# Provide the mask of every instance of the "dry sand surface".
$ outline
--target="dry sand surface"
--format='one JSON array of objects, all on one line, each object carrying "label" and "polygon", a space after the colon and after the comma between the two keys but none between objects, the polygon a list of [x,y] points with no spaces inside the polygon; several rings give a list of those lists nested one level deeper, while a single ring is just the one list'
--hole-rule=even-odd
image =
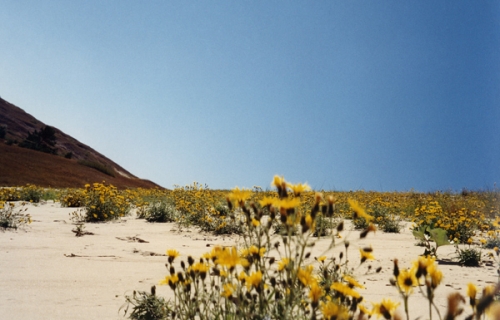
[{"label": "dry sand surface", "polygon": [[[95,224],[86,224],[85,230],[95,234],[76,238],[69,215],[75,208],[61,208],[59,204],[50,202],[37,205],[29,204],[27,212],[31,214],[34,222],[23,230],[0,232],[0,319],[124,319],[123,312],[118,311],[125,301],[124,295],[131,295],[133,290],[147,291],[167,275],[165,249],[176,248],[181,254],[181,258],[190,255],[196,257],[210,250],[215,245],[233,245],[239,242],[237,236],[226,237],[203,234],[194,229],[178,231],[175,224],[153,224],[130,216],[118,222]],[[370,262],[374,270],[381,265],[382,271],[378,274],[364,275],[366,265],[356,269],[357,279],[367,287],[360,291],[367,301],[378,302],[387,297],[398,300],[396,289],[388,284],[392,273],[392,259],[399,258],[401,268],[408,267],[425,250],[417,245],[408,226],[399,235],[380,232],[370,233],[366,239],[359,240],[359,232],[346,230],[343,234],[351,241],[349,255],[351,266],[356,267],[359,257],[358,248],[372,244],[376,261]],[[461,267],[455,264],[441,263],[440,268],[444,274],[444,279],[437,291],[437,303],[443,315],[446,308],[446,295],[458,289],[463,295],[468,282],[476,283],[480,288],[497,282],[496,266],[483,264],[480,268]],[[421,316],[428,318],[427,302],[416,291],[410,299],[410,312],[412,320]],[[452,259],[456,253],[453,245],[439,248],[440,259]],[[321,239],[316,245],[311,257],[318,256],[331,242],[327,239]],[[169,286],[157,286],[157,294],[166,297],[171,296]],[[335,248],[331,254],[337,257],[342,248]]]}]

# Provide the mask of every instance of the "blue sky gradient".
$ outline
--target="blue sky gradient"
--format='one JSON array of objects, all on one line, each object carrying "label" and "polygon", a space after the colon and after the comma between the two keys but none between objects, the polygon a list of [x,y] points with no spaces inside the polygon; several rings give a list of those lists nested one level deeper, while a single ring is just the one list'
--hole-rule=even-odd
[{"label": "blue sky gradient", "polygon": [[255,185],[267,188],[274,174],[284,175],[290,182],[308,182],[314,189],[400,191],[414,189],[419,191],[475,189],[491,189],[500,179],[500,4],[495,1],[239,1],[6,1],[2,2],[0,13],[0,96],[46,123],[60,129],[112,159],[136,175],[152,180],[165,187],[201,182],[215,188],[251,187]]}]

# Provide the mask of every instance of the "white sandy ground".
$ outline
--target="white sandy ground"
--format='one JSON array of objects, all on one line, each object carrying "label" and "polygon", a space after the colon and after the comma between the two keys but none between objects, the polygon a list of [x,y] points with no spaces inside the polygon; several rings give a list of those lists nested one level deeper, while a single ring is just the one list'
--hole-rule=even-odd
[{"label": "white sandy ground", "polygon": [[[199,233],[196,229],[177,231],[175,224],[153,224],[130,216],[118,222],[95,224],[86,224],[85,230],[96,234],[78,237],[71,231],[74,227],[69,215],[75,208],[61,208],[58,203],[49,202],[41,205],[29,204],[27,213],[31,214],[34,222],[23,230],[0,232],[0,319],[124,319],[123,312],[118,310],[125,302],[124,295],[131,295],[133,290],[148,291],[167,274],[165,253],[166,249],[174,248],[181,252],[181,259],[189,255],[197,257],[210,250],[215,245],[232,245],[238,242],[238,236],[225,237]],[[413,260],[423,253],[424,248],[415,245],[416,241],[407,226],[400,234],[389,234],[378,231],[359,241],[359,231],[343,232],[351,242],[349,254],[350,266],[356,267],[359,260],[358,248],[373,245],[376,260],[371,262],[373,269],[382,266],[382,271],[378,274],[363,275],[366,269],[365,265],[356,270],[357,279],[367,287],[361,293],[367,302],[378,302],[387,297],[398,300],[397,290],[388,284],[393,268],[392,258],[399,258],[401,268],[410,267]],[[497,283],[496,265],[483,264],[480,268],[469,268],[451,264],[441,264],[440,268],[444,274],[444,279],[437,291],[437,303],[443,317],[446,310],[446,296],[458,289],[464,296],[467,282],[472,282],[481,287]],[[427,302],[416,290],[410,299],[410,314],[412,319],[419,317],[428,318]],[[456,253],[453,246],[439,247],[438,253],[441,258],[452,259]],[[315,247],[311,259],[318,255],[331,244],[329,239],[321,239]],[[166,297],[171,297],[169,286],[157,286],[157,294]],[[332,251],[328,256],[337,256],[343,245]],[[147,243],[133,241],[133,237],[147,241]],[[466,306],[467,315],[471,310]],[[399,311],[403,311],[401,303]]]}]

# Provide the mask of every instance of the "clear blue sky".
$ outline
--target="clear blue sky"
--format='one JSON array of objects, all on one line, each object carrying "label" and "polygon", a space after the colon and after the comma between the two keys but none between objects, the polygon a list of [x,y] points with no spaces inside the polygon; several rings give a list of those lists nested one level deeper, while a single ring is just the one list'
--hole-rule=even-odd
[{"label": "clear blue sky", "polygon": [[420,191],[475,189],[491,189],[500,179],[500,1],[191,1],[3,0],[0,6],[0,96],[46,123],[60,129],[112,159],[139,177],[150,179],[165,187],[201,182],[215,188],[251,187],[257,185],[267,189],[274,174],[284,175],[290,182],[308,182],[314,189],[403,191],[413,188]]}]

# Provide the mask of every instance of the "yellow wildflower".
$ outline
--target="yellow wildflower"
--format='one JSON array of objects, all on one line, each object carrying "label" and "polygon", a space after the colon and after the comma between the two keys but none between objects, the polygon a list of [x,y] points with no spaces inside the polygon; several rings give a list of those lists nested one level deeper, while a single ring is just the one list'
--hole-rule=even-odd
[{"label": "yellow wildflower", "polygon": [[377,317],[382,316],[386,319],[389,319],[393,317],[394,313],[394,312],[399,305],[399,303],[394,302],[389,299],[384,299],[379,303],[377,303],[373,304],[373,308],[372,313],[373,314],[377,315]]},{"label": "yellow wildflower", "polygon": [[290,262],[291,261],[287,258],[283,258],[278,262],[278,266],[277,270],[280,272],[286,269]]},{"label": "yellow wildflower", "polygon": [[217,255],[216,264],[227,267],[231,269],[237,266],[237,265],[248,266],[248,260],[241,258],[237,251],[238,250],[234,247],[230,247],[232,248],[223,248]]},{"label": "yellow wildflower", "polygon": [[311,190],[311,187],[307,184],[293,184],[287,183],[287,187],[292,190],[292,191],[296,197],[300,196],[302,192],[309,191]]},{"label": "yellow wildflower", "polygon": [[259,203],[262,207],[271,206],[276,206],[276,204],[280,201],[276,198],[273,198],[265,196],[262,200],[257,201],[259,202]]},{"label": "yellow wildflower", "polygon": [[323,263],[326,259],[326,256],[324,255],[319,257],[318,256],[317,261],[318,261]]},{"label": "yellow wildflower", "polygon": [[315,279],[313,275],[313,266],[311,265],[307,266],[307,267],[299,269],[297,273],[298,278],[304,286],[307,286],[311,284]]},{"label": "yellow wildflower", "polygon": [[247,290],[249,291],[253,288],[258,288],[262,280],[262,273],[259,269],[259,271],[254,272],[246,278],[246,282]]},{"label": "yellow wildflower", "polygon": [[364,289],[364,286],[362,285],[353,278],[347,275],[345,275],[344,274],[343,279],[348,282],[350,286],[354,287],[358,287],[359,288]]},{"label": "yellow wildflower", "polygon": [[294,198],[292,199],[286,198],[281,200],[280,200],[275,204],[281,208],[286,210],[291,209],[293,209],[299,206],[300,205],[300,201],[299,198]]},{"label": "yellow wildflower", "polygon": [[467,288],[467,292],[466,290],[467,295],[471,300],[474,299],[475,299],[477,292],[477,287],[472,283],[468,283]]},{"label": "yellow wildflower", "polygon": [[349,319],[349,315],[348,310],[344,307],[337,304],[331,301],[327,301],[326,303],[322,303],[321,306],[321,311],[323,315],[324,319],[329,320],[334,319],[341,320],[345,320]]},{"label": "yellow wildflower", "polygon": [[159,284],[162,285],[168,285],[173,289],[174,289],[176,285],[179,280],[177,275],[175,274],[171,275],[166,276],[163,280],[161,280]]},{"label": "yellow wildflower", "polygon": [[346,296],[350,296],[354,298],[359,298],[361,295],[359,293],[348,286],[340,282],[334,282],[330,287],[330,289],[334,290]]},{"label": "yellow wildflower", "polygon": [[236,187],[228,194],[227,198],[231,201],[233,201],[241,205],[242,204],[248,199],[251,197],[252,193],[252,191],[251,190],[241,189],[241,190],[237,187]]},{"label": "yellow wildflower", "polygon": [[233,284],[231,283],[225,283],[223,286],[223,292],[221,294],[223,297],[228,298],[233,294],[235,288]]},{"label": "yellow wildflower", "polygon": [[414,286],[418,286],[418,280],[416,276],[417,269],[415,267],[411,269],[410,270],[406,269],[400,271],[399,275],[397,277],[397,281],[399,289],[405,292],[407,295],[413,292],[413,288]]},{"label": "yellow wildflower", "polygon": [[283,176],[281,177],[277,175],[275,175],[271,184],[271,186],[276,186],[274,187],[281,188],[283,184],[284,183],[285,183],[284,177]]},{"label": "yellow wildflower", "polygon": [[432,288],[435,288],[441,283],[443,276],[442,272],[438,269],[436,264],[435,263],[431,265],[427,268],[427,270],[431,280],[431,284]]},{"label": "yellow wildflower", "polygon": [[175,258],[179,256],[179,252],[177,250],[173,249],[169,249],[166,251],[166,255],[167,253],[169,263],[171,263],[173,262]]},{"label": "yellow wildflower", "polygon": [[364,218],[367,222],[371,222],[374,218],[373,216],[367,214],[365,210],[360,206],[358,202],[354,200],[348,199],[348,202],[352,209],[354,210],[355,214],[355,218]]},{"label": "yellow wildflower", "polygon": [[370,248],[360,248],[361,259],[361,263],[363,263],[367,260],[373,260],[375,259],[372,253],[372,249]]},{"label": "yellow wildflower", "polygon": [[314,305],[316,305],[321,297],[323,296],[324,292],[324,291],[320,285],[319,286],[317,282],[313,282],[310,287],[309,296],[309,297]]}]

